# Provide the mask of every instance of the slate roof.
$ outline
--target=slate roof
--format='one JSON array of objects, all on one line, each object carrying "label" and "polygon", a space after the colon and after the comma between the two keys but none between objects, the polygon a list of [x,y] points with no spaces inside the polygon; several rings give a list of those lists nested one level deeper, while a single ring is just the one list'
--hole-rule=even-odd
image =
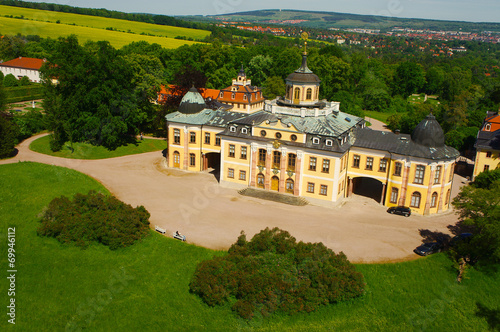
[{"label": "slate roof", "polygon": [[497,130],[492,132],[484,131],[479,131],[476,142],[475,147],[478,148],[500,150],[500,129]]},{"label": "slate roof", "polygon": [[197,90],[197,89],[193,87],[185,94],[179,106],[179,112],[187,114],[192,114],[197,113],[206,108],[207,106],[204,99],[201,95]]},{"label": "slate roof", "polygon": [[277,122],[279,119],[284,125],[291,124],[300,132],[315,135],[338,137],[350,130],[359,123],[363,122],[362,118],[340,112],[326,116],[310,117],[303,117],[271,113],[264,111],[260,111],[253,114],[233,122],[234,124],[249,125],[258,125],[266,121],[273,123]]},{"label": "slate roof", "polygon": [[446,160],[455,159],[461,154],[455,149],[445,145],[438,147],[431,147],[421,144],[412,140],[410,135],[402,134],[395,134],[391,132],[388,132],[373,130],[369,128],[359,128],[354,131],[353,138],[353,146],[363,148],[385,151],[395,154],[422,158],[434,160]]},{"label": "slate roof", "polygon": [[170,113],[166,116],[167,122],[172,122],[193,125],[204,125],[224,128],[230,122],[244,116],[244,114],[236,112],[229,112],[225,110],[217,110],[205,109],[200,112],[192,114],[187,114],[179,112]]},{"label": "slate roof", "polygon": [[309,69],[307,65],[307,53],[304,53],[303,56],[302,63],[301,67],[287,77],[287,81],[301,83],[320,83],[321,81],[318,76],[313,73],[312,70]]}]

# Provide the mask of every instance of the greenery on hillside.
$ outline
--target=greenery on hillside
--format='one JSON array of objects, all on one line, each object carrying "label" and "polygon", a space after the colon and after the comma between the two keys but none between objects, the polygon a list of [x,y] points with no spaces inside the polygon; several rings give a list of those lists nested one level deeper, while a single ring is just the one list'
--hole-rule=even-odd
[{"label": "greenery on hillside", "polygon": [[[110,331],[205,330],[214,331],[223,330],[298,331],[318,331],[327,329],[340,331],[369,330],[399,331],[422,330],[448,331],[452,330],[483,331],[499,327],[497,318],[500,310],[500,273],[498,269],[472,269],[460,286],[456,283],[450,260],[442,253],[405,263],[356,265],[356,270],[363,274],[366,284],[365,295],[351,301],[321,307],[315,312],[294,315],[276,314],[263,319],[258,317],[249,322],[234,315],[229,306],[211,307],[205,304],[195,295],[189,293],[189,282],[198,264],[215,256],[220,257],[226,254],[182,243],[154,233],[133,246],[112,251],[102,245],[92,245],[86,250],[61,244],[55,239],[37,236],[38,216],[53,199],[63,195],[68,197],[91,190],[107,193],[106,189],[96,181],[78,172],[54,166],[31,163],[17,163],[8,165],[0,165],[0,226],[6,231],[11,226],[16,228],[16,268],[21,272],[17,276],[16,302],[19,314],[29,312],[29,320],[18,316],[15,327],[23,331],[95,330]],[[8,289],[8,279],[0,278],[0,289]],[[7,252],[7,241],[0,241],[0,252]],[[8,271],[7,260],[1,260],[0,269]],[[1,320],[0,328],[7,330],[7,320]]]},{"label": "greenery on hillside", "polygon": [[231,302],[233,310],[241,317],[249,319],[257,314],[267,316],[276,312],[285,312],[289,314],[295,314],[302,311],[311,312],[323,305],[347,301],[363,294],[365,285],[363,277],[347,259],[343,253],[336,254],[321,243],[310,243],[298,242],[286,231],[266,228],[247,241],[244,232],[228,251],[228,255],[203,262],[198,265],[190,285],[190,290],[201,297],[209,306],[222,305],[227,302]]},{"label": "greenery on hillside", "polygon": [[0,5],[11,6],[43,10],[48,11],[68,13],[117,19],[155,24],[198,29],[200,25],[195,23],[192,23],[177,19],[173,17],[162,15],[143,14],[133,13],[127,13],[103,9],[75,7],[73,6],[49,3],[34,2],[10,0],[0,0]]},{"label": "greenery on hillside", "polygon": [[[385,31],[393,27],[398,27],[414,29],[424,29],[450,31],[450,30],[461,31],[500,31],[500,23],[478,23],[455,21],[436,20],[424,19],[402,18],[395,17],[387,11],[381,11],[379,16],[375,15],[365,15],[329,12],[320,12],[296,10],[257,10],[255,11],[234,13],[214,16],[210,16],[211,18],[218,17],[222,17],[227,21],[259,22],[273,20],[285,21],[288,20],[308,20],[299,24],[300,26],[314,28],[353,28],[374,29]],[[193,20],[200,19],[199,17],[189,17]]]}]

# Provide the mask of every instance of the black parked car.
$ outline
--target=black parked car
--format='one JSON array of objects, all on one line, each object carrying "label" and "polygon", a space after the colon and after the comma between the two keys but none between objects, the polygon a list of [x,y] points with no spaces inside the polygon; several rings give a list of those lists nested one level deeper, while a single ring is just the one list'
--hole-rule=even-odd
[{"label": "black parked car", "polygon": [[399,206],[395,207],[390,207],[387,211],[388,213],[395,214],[404,215],[402,216],[409,217],[411,214],[411,209],[408,207],[402,206]]},{"label": "black parked car", "polygon": [[436,242],[431,242],[429,243],[425,243],[415,249],[414,250],[415,253],[422,256],[426,256],[435,253],[441,252],[443,248],[443,247],[442,243]]}]

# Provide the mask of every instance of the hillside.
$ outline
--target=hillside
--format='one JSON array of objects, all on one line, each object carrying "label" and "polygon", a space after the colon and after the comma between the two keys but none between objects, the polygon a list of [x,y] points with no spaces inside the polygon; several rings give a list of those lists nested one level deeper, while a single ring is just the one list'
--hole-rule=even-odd
[{"label": "hillside", "polygon": [[[394,27],[398,27],[414,29],[447,30],[457,30],[473,32],[482,31],[500,31],[500,23],[480,23],[417,19],[413,19],[368,15],[364,15],[328,12],[319,12],[292,10],[259,10],[257,11],[243,12],[214,16],[207,16],[208,19],[217,20],[257,23],[277,23],[285,21],[303,21],[296,23],[286,22],[286,24],[315,28],[337,28],[341,29],[352,28],[372,29],[376,30],[387,31]],[[189,17],[193,20],[200,19],[199,17]]]},{"label": "hillside", "polygon": [[[185,44],[193,44],[195,40],[200,40],[209,35],[209,31],[138,22],[109,18],[31,9],[7,6],[0,6],[0,12],[4,15],[0,19],[0,34],[11,34],[36,35],[54,38],[75,34],[82,43],[89,41],[108,40],[113,46],[119,48],[132,42],[144,40],[150,43],[157,43],[166,48],[176,48]],[[181,37],[188,40],[175,39],[175,37]]]}]

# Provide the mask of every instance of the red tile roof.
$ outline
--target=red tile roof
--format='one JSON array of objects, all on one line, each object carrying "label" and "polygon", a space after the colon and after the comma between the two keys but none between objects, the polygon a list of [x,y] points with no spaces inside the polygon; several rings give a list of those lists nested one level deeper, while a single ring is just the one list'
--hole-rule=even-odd
[{"label": "red tile roof", "polygon": [[9,67],[13,67],[27,69],[39,70],[42,66],[45,61],[45,60],[41,59],[33,58],[20,57],[15,59],[1,63],[0,62],[0,66]]}]

